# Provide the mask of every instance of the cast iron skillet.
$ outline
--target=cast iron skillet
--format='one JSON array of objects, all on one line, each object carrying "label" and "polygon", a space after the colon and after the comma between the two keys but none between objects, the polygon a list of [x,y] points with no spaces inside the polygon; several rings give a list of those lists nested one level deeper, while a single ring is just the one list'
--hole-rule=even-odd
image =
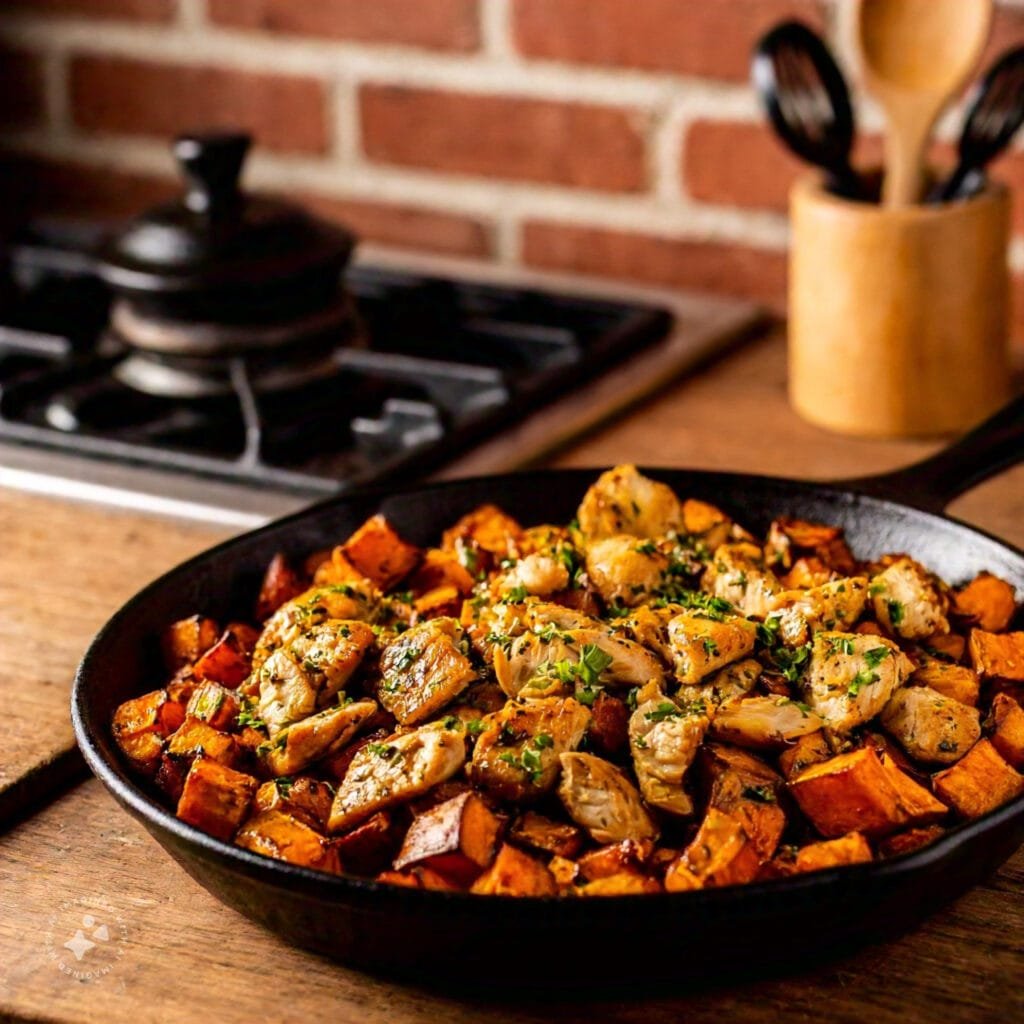
[{"label": "cast iron skillet", "polygon": [[[493,477],[375,492],[331,500],[204,552],[151,584],[125,605],[96,636],[77,673],[71,704],[77,740],[90,767],[115,797],[195,880],[223,902],[298,945],[374,971],[464,985],[495,979],[506,993],[529,984],[592,985],[614,978],[693,980],[718,967],[737,977],[768,965],[792,964],[904,930],[993,871],[1024,841],[1024,797],[951,832],[933,846],[901,858],[760,884],[687,893],[570,900],[490,897],[411,890],[319,873],[256,855],[215,839],[179,821],[131,775],[112,740],[109,723],[118,703],[160,685],[163,678],[153,640],[167,623],[199,611],[223,619],[248,612],[267,561],[280,549],[299,557],[335,543],[379,509],[413,542],[435,542],[443,528],[481,502],[495,502],[525,523],[569,521],[596,470],[568,470]],[[1024,552],[940,513],[950,499],[1024,456],[1024,398],[1018,399],[982,427],[936,457],[888,476],[834,485],[716,472],[646,470],[682,494],[712,500],[756,533],[781,513],[842,525],[859,557],[904,550],[955,584],[986,568],[1012,582],[1024,595]]]}]

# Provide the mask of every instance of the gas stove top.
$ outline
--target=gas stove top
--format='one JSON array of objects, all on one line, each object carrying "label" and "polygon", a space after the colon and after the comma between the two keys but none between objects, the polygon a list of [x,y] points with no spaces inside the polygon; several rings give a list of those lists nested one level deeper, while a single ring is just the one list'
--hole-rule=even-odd
[{"label": "gas stove top", "polygon": [[[390,263],[353,263],[342,281],[355,309],[314,377],[290,386],[261,391],[245,358],[231,361],[227,392],[184,398],[137,389],[125,371],[132,356],[109,329],[111,294],[91,271],[88,254],[107,226],[68,222],[35,226],[8,246],[6,281],[0,287],[0,481],[63,493],[248,526],[322,496],[373,483],[430,476],[493,438],[520,430],[543,409],[644,358],[644,350],[661,347],[676,313],[656,302],[614,299],[485,280],[415,269]],[[722,343],[754,320],[752,308],[721,304]],[[677,350],[673,369],[706,355],[710,338],[699,336]]]}]

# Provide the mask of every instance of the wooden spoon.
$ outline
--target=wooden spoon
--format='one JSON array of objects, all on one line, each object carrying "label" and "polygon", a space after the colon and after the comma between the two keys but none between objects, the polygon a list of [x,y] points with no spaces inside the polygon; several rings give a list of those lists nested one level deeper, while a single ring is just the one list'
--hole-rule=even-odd
[{"label": "wooden spoon", "polygon": [[887,205],[904,206],[918,202],[922,194],[922,160],[932,127],[944,107],[965,84],[987,41],[992,14],[993,0],[857,0],[854,39],[859,50],[864,83],[884,109],[888,124],[883,202]]}]

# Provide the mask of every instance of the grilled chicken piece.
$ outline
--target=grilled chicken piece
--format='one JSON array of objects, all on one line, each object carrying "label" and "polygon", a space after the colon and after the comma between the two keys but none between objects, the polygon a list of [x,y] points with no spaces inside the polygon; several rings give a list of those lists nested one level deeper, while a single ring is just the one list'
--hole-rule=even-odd
[{"label": "grilled chicken piece", "polygon": [[886,729],[912,757],[927,763],[950,764],[960,759],[981,736],[978,709],[945,697],[926,686],[908,686],[896,691],[881,712],[881,722]]},{"label": "grilled chicken piece", "polygon": [[260,714],[272,738],[283,727],[302,718],[327,705],[345,685],[360,664],[375,638],[372,629],[361,621],[327,620],[297,637],[288,646],[271,654],[256,674],[259,690]]},{"label": "grilled chicken piece", "polygon": [[459,728],[446,728],[444,722],[433,722],[406,733],[394,735],[379,743],[368,743],[356,753],[339,787],[332,805],[328,826],[330,832],[337,833],[346,831],[381,809],[410,800],[452,777],[466,761],[466,751],[463,733]]},{"label": "grilled chicken piece", "polygon": [[581,532],[591,541],[620,534],[643,538],[661,537],[672,531],[684,531],[683,508],[678,498],[667,485],[654,481],[640,474],[633,465],[621,465],[603,473],[587,492],[578,510],[577,517]]},{"label": "grilled chicken piece", "polygon": [[757,627],[754,623],[739,617],[732,617],[722,620],[712,619],[698,611],[684,611],[669,620],[667,631],[676,678],[683,683],[697,683],[709,674],[751,653],[754,647]]},{"label": "grilled chicken piece", "polygon": [[668,557],[658,549],[652,540],[640,541],[635,536],[618,535],[593,541],[588,545],[586,555],[586,569],[592,583],[608,606],[633,607],[646,601],[663,586],[669,563]]},{"label": "grilled chicken piece", "polygon": [[876,617],[881,625],[891,634],[908,639],[921,639],[937,634],[949,633],[949,625],[946,615],[947,602],[940,594],[926,570],[912,559],[904,557],[892,563],[882,572],[872,578],[869,589]]},{"label": "grilled chicken piece", "polygon": [[700,706],[692,709],[681,708],[674,702],[663,698],[645,701],[638,705],[629,722],[630,748],[641,794],[648,804],[685,817],[693,812],[693,802],[683,786],[683,779],[693,760],[708,728],[709,719]]},{"label": "grilled chicken piece", "polygon": [[570,581],[570,573],[566,564],[553,553],[539,551],[527,555],[521,558],[505,573],[496,580],[497,592],[502,593],[521,588],[529,594],[543,597],[568,588]]},{"label": "grilled chicken piece", "polygon": [[267,622],[254,649],[252,663],[253,671],[257,671],[266,659],[276,650],[288,646],[307,631],[329,619],[374,622],[381,598],[379,591],[368,579],[342,584],[314,587],[282,605]]},{"label": "grilled chicken piece", "polygon": [[878,714],[898,687],[902,685],[914,667],[894,642],[872,635],[820,632],[814,638],[809,666],[804,681],[804,694],[808,704],[835,732],[846,733]]},{"label": "grilled chicken piece", "polygon": [[731,699],[720,705],[712,720],[712,732],[716,737],[742,746],[757,749],[771,749],[781,747],[822,728],[823,720],[806,706],[784,697],[772,696],[756,696]]},{"label": "grilled chicken piece", "polygon": [[356,702],[328,708],[283,728],[269,744],[270,749],[264,754],[266,764],[274,775],[291,775],[302,770],[312,763],[337,752],[351,740],[366,721],[379,710],[374,700],[361,700]]},{"label": "grilled chicken piece", "polygon": [[484,719],[485,728],[478,738],[468,773],[473,781],[499,798],[515,802],[523,802],[536,799],[554,786],[560,770],[559,755],[576,749],[585,734],[591,715],[587,708],[572,698],[545,698],[518,703],[510,700],[502,710]]},{"label": "grilled chicken piece", "polygon": [[668,637],[668,623],[676,616],[685,610],[681,604],[667,604],[663,607],[654,607],[650,605],[642,605],[634,610],[628,615],[614,620],[610,628],[617,633],[622,633],[655,652],[667,662],[673,661],[673,650]]},{"label": "grilled chicken piece", "polygon": [[380,702],[402,724],[415,724],[434,715],[459,695],[478,674],[459,646],[463,636],[462,627],[456,619],[439,617],[410,628],[386,648],[381,659],[381,678],[377,693]]},{"label": "grilled chicken piece", "polygon": [[573,752],[561,754],[562,778],[558,788],[558,794],[570,817],[587,831],[596,842],[602,844],[628,840],[657,839],[659,833],[656,825],[645,807],[637,790],[620,770],[609,762],[590,754]]},{"label": "grilled chicken piece", "polygon": [[746,616],[763,619],[772,608],[773,599],[784,590],[782,585],[771,570],[766,568],[762,551],[756,544],[741,542],[720,545],[715,551],[701,582],[702,589],[716,597],[727,601]]},{"label": "grilled chicken piece", "polygon": [[863,611],[866,603],[868,580],[864,577],[847,577],[805,590],[784,591],[775,596],[770,603],[770,617],[779,619],[778,635],[783,642],[793,647],[807,643],[813,633],[822,630],[845,631],[852,627]]},{"label": "grilled chicken piece", "polygon": [[711,676],[704,685],[681,685],[678,691],[678,698],[688,702],[703,702],[708,709],[713,709],[728,701],[745,696],[752,690],[760,677],[763,669],[759,661],[753,658],[747,658],[729,665]]},{"label": "grilled chicken piece", "polygon": [[500,645],[493,650],[494,671],[500,686],[511,696],[543,697],[570,692],[581,675],[581,663],[588,663],[588,651],[597,650],[604,665],[599,674],[600,684],[632,686],[663,679],[664,671],[657,658],[639,644],[611,634],[602,628],[575,629],[559,632],[552,627],[539,633],[529,632],[513,640],[507,653]]}]

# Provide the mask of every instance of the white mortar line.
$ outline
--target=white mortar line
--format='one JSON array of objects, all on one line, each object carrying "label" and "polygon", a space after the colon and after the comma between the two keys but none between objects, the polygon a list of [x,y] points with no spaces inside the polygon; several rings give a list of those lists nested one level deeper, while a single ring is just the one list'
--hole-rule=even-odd
[{"label": "white mortar line", "polygon": [[511,20],[511,9],[509,0],[481,0],[479,9],[482,49],[489,57],[507,60],[512,59],[516,56],[512,39]]}]

